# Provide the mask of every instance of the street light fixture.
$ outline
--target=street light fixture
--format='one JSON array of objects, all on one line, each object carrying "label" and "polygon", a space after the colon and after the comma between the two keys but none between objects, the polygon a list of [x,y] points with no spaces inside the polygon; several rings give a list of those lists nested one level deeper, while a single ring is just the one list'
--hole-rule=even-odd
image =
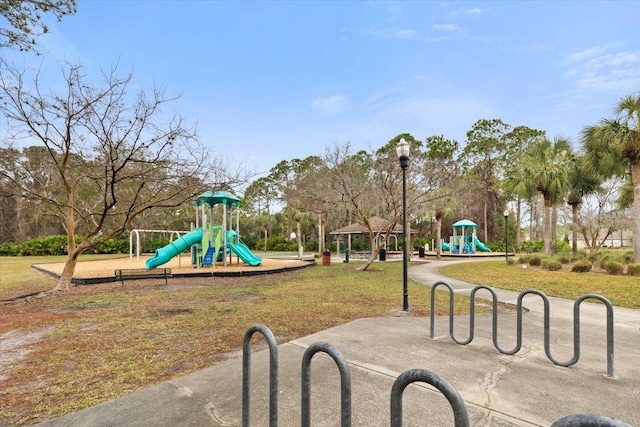
[{"label": "street light fixture", "polygon": [[507,228],[508,223],[508,219],[509,211],[505,208],[503,215],[504,213],[505,223],[505,258],[507,265],[508,263],[508,226]]},{"label": "street light fixture", "polygon": [[402,192],[403,204],[403,311],[409,311],[408,298],[408,276],[407,272],[408,268],[407,232],[406,197],[406,170],[409,164],[410,144],[402,137],[396,147],[396,151],[402,171],[403,188]]}]

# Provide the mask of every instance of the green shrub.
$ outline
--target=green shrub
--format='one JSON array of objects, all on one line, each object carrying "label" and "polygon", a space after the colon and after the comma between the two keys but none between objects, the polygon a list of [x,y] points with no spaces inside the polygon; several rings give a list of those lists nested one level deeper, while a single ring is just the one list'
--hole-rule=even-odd
[{"label": "green shrub", "polygon": [[558,240],[560,241],[556,241],[556,252],[567,252],[571,250],[571,245],[567,242],[563,240]]},{"label": "green shrub", "polygon": [[97,254],[125,254],[129,252],[129,239],[125,237],[126,238],[114,239],[110,239],[97,245],[93,248],[91,252]]},{"label": "green shrub", "polygon": [[628,251],[624,253],[622,257],[622,262],[625,264],[633,264],[634,259],[633,254],[634,256],[633,251]]},{"label": "green shrub", "polygon": [[170,243],[170,239],[168,236],[164,236],[160,234],[153,234],[150,236],[146,236],[143,238],[141,238],[141,246],[140,253],[154,253],[158,249],[164,247]]},{"label": "green shrub", "polygon": [[627,268],[627,274],[630,276],[640,277],[640,264],[629,264]]},{"label": "green shrub", "polygon": [[512,258],[507,258],[507,265],[513,265],[515,264],[515,260]]},{"label": "green shrub", "polygon": [[528,264],[530,260],[531,256],[529,255],[525,255],[527,256],[520,256],[518,259],[518,263],[521,264]]},{"label": "green shrub", "polygon": [[552,259],[546,259],[542,261],[542,267],[550,271],[557,271],[562,269],[562,264],[559,262]]},{"label": "green shrub", "polygon": [[540,266],[542,262],[542,261],[541,257],[537,256],[532,256],[529,260],[529,265],[532,266]]},{"label": "green shrub", "polygon": [[605,269],[606,271],[606,266],[609,262],[613,261],[612,260],[610,255],[604,255],[599,259],[598,264],[601,269]]},{"label": "green shrub", "polygon": [[565,254],[562,254],[557,256],[557,261],[561,263],[562,264],[568,264],[571,262],[571,258],[569,255]]},{"label": "green shrub", "polygon": [[606,270],[608,274],[615,275],[622,275],[624,272],[624,267],[622,263],[615,261],[611,261],[605,265],[605,270]]},{"label": "green shrub", "polygon": [[544,250],[544,241],[539,240],[541,241],[528,241],[522,242],[521,247],[522,250],[528,252],[526,253],[539,252],[543,252]]},{"label": "green shrub", "polygon": [[28,239],[18,244],[18,254],[25,256],[61,255],[66,255],[67,236],[63,235],[53,235],[40,238],[36,238]]},{"label": "green shrub", "polygon": [[4,242],[0,244],[0,255],[5,256],[15,256],[19,254],[19,246],[16,244],[12,242]]},{"label": "green shrub", "polygon": [[573,272],[583,273],[591,271],[592,267],[592,263],[591,262],[586,260],[576,262],[572,267],[571,270]]},{"label": "green shrub", "polygon": [[571,262],[579,261],[580,260],[584,260],[588,259],[587,253],[585,249],[581,249],[576,252],[576,254],[571,254]]}]

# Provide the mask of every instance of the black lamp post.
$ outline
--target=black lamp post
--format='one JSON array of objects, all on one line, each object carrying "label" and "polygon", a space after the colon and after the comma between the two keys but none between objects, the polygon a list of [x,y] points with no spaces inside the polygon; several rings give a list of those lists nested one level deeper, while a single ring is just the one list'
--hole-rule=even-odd
[{"label": "black lamp post", "polygon": [[509,211],[505,208],[503,215],[504,213],[505,223],[505,258],[507,265],[508,263],[508,219]]},{"label": "black lamp post", "polygon": [[404,138],[402,138],[397,145],[396,150],[399,160],[400,166],[402,170],[403,192],[402,196],[403,198],[403,311],[409,311],[408,298],[408,276],[407,272],[408,268],[407,227],[406,202],[406,172],[409,162],[410,144],[406,142]]}]

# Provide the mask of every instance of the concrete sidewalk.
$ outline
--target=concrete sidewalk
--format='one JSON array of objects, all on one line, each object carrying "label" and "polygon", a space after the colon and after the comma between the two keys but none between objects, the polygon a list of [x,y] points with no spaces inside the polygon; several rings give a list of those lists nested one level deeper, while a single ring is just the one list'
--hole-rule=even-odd
[{"label": "concrete sidewalk", "polygon": [[[300,425],[300,368],[304,351],[314,342],[327,342],[342,352],[350,367],[352,383],[353,426],[389,426],[390,390],[397,376],[407,370],[417,368],[430,370],[445,378],[457,389],[466,403],[472,426],[547,426],[563,416],[576,413],[593,413],[617,418],[632,425],[640,424],[640,310],[615,308],[615,370],[613,379],[606,376],[606,343],[603,305],[583,303],[581,313],[581,357],[577,364],[569,368],[557,367],[546,358],[543,345],[543,316],[536,297],[525,298],[525,306],[531,310],[523,315],[523,348],[514,356],[501,355],[493,346],[491,339],[491,315],[476,315],[476,338],[469,346],[456,345],[448,336],[448,318],[436,317],[436,338],[429,339],[429,319],[404,317],[362,319],[317,333],[279,346],[279,426]],[[239,426],[241,417],[242,360],[239,356],[206,369],[42,424],[46,426]],[[340,426],[340,380],[337,367],[329,357],[319,353],[312,359],[311,412],[313,426]],[[404,395],[404,426],[453,425],[452,412],[444,397],[428,386],[416,385],[406,388]],[[555,358],[565,361],[573,357],[573,301],[551,298],[551,351]],[[251,425],[268,426],[268,350],[259,350],[252,353],[252,376]],[[410,268],[410,278],[428,284],[443,279],[460,292],[469,292],[474,285],[437,276],[438,261]],[[502,347],[510,348],[515,345],[515,314],[501,314],[499,318],[498,339]],[[454,319],[457,338],[467,337],[469,321],[467,315]],[[507,302],[514,302],[518,294],[499,291],[499,296]]]}]

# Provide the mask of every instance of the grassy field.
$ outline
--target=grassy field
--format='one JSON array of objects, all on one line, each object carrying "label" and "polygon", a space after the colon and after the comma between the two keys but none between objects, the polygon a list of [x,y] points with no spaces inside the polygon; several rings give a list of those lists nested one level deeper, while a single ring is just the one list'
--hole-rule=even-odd
[{"label": "grassy field", "polygon": [[[14,257],[0,256],[0,300],[17,296],[18,295],[48,290],[54,287],[55,284],[52,278],[29,267],[34,264],[53,263],[65,262],[67,256],[24,256]],[[121,257],[124,255],[121,254],[117,255],[81,255],[80,261],[86,261]]]},{"label": "grassy field", "polygon": [[[11,353],[15,358],[0,368],[0,425],[33,424],[128,394],[133,391],[210,366],[240,349],[244,330],[254,323],[265,323],[281,343],[359,318],[400,315],[402,300],[402,263],[376,263],[366,272],[355,272],[356,264],[335,263],[328,267],[318,266],[289,273],[241,278],[212,278],[170,279],[168,287],[163,280],[128,281],[123,289],[119,283],[74,287],[67,293],[1,305],[0,340],[25,345]],[[30,258],[2,259],[2,277],[0,294],[6,296],[31,290],[52,289],[56,279],[30,270],[30,264],[59,260]],[[425,316],[429,307],[429,292],[425,286],[409,283],[412,307],[409,315]],[[468,298],[457,298],[456,313],[468,311]],[[437,297],[439,313],[448,312],[448,298]]]},{"label": "grassy field", "polygon": [[[73,287],[68,293],[31,298],[27,301],[0,304],[0,338],[3,342],[3,355],[0,359],[0,425],[30,425],[128,394],[133,391],[202,369],[238,353],[245,329],[255,323],[265,323],[281,343],[359,318],[401,315],[402,283],[401,263],[376,263],[366,272],[355,272],[356,264],[335,263],[282,274],[237,278],[211,278],[171,279],[166,286],[163,280],[128,281],[124,288],[118,283]],[[638,308],[640,304],[640,279],[592,273],[582,274],[519,268],[497,261],[451,265],[440,270],[445,274],[475,283],[516,290],[536,288],[551,296],[575,298],[586,293],[598,293],[610,299],[614,304]],[[1,257],[0,299],[53,288],[56,279],[29,268],[34,263],[60,262],[61,257]],[[429,307],[429,289],[410,281],[410,316],[427,316]],[[468,298],[457,295],[455,311],[458,315],[469,312]],[[448,296],[438,294],[437,314],[448,313]],[[85,256],[83,260],[105,258],[101,256]]]},{"label": "grassy field", "polygon": [[640,278],[628,276],[612,275],[597,272],[581,273],[574,273],[566,271],[550,271],[538,268],[529,267],[525,269],[518,265],[507,266],[504,261],[458,264],[444,267],[439,270],[443,275],[477,284],[486,285],[502,289],[521,291],[528,289],[536,289],[542,291],[548,296],[575,299],[585,294],[598,294],[607,298],[613,305],[640,309]]}]

